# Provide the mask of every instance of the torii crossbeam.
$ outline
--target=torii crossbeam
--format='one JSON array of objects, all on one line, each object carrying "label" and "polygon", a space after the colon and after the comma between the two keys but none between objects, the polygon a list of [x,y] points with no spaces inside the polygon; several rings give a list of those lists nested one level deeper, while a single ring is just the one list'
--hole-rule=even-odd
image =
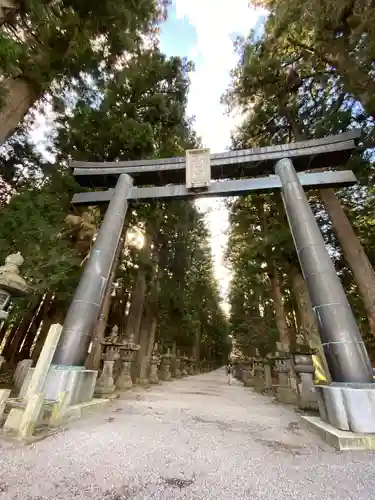
[{"label": "torii crossbeam", "polygon": [[316,318],[329,369],[334,383],[355,384],[373,384],[372,367],[365,347],[343,288],[327,251],[324,241],[302,188],[347,186],[356,183],[355,175],[350,171],[302,172],[324,167],[329,168],[343,166],[355,150],[359,132],[352,131],[347,133],[315,140],[255,149],[234,151],[210,155],[208,150],[188,150],[186,157],[106,163],[72,162],[73,174],[82,186],[108,189],[77,194],[72,200],[74,204],[93,205],[109,202],[105,217],[65,320],[61,341],[55,355],[54,364],[73,367],[82,367],[87,354],[94,325],[99,315],[111,268],[123,228],[124,220],[129,200],[169,199],[208,196],[227,196],[281,189],[283,201],[303,274]]}]

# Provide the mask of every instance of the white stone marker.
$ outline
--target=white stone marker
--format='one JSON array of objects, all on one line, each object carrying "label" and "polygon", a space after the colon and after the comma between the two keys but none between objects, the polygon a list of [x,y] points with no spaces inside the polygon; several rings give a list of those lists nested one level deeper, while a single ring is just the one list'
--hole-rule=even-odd
[{"label": "white stone marker", "polygon": [[25,359],[20,361],[17,365],[13,378],[14,385],[17,390],[20,390],[28,372],[29,368],[31,368],[33,363],[33,359]]},{"label": "white stone marker", "polygon": [[4,425],[5,430],[17,431],[19,439],[25,439],[31,436],[35,430],[38,420],[43,408],[44,397],[43,390],[47,376],[63,327],[59,324],[53,324],[50,328],[46,339],[37,363],[33,372],[29,386],[23,398],[26,404],[26,408],[12,408]]},{"label": "white stone marker", "polygon": [[0,420],[2,419],[7,401],[10,396],[11,389],[1,389],[0,392]]},{"label": "white stone marker", "polygon": [[53,324],[50,328],[46,339],[37,363],[33,372],[29,386],[25,394],[24,399],[28,400],[32,395],[42,393],[49,369],[62,332],[62,325],[58,324]]}]

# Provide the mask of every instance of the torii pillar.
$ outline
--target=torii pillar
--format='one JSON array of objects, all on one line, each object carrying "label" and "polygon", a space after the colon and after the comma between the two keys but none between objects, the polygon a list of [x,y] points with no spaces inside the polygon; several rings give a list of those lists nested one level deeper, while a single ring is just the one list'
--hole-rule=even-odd
[{"label": "torii pillar", "polygon": [[290,159],[282,159],[276,163],[275,172],[280,178],[282,186],[282,197],[302,272],[305,280],[318,327],[332,381],[330,385],[315,385],[321,419],[339,429],[359,433],[375,433],[375,386],[373,382],[372,366],[359,330],[344,290],[329,255],[323,238],[296,172]]}]

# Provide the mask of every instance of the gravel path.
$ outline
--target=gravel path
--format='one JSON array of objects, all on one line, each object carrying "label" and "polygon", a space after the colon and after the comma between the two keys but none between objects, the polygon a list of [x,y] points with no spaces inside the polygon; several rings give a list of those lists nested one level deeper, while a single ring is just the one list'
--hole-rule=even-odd
[{"label": "gravel path", "polygon": [[40,500],[45,499],[70,500],[77,499],[108,500],[182,499],[191,500],[289,500],[293,499],[344,500],[375,499],[375,453],[338,453],[327,446],[316,436],[300,426],[298,415],[290,408],[272,403],[270,398],[256,394],[236,382],[231,386],[227,386],[224,370],[215,372],[168,383],[149,390],[129,393],[124,400],[118,400],[91,417],[71,424],[70,428],[61,433],[27,447],[0,442],[0,500]]}]

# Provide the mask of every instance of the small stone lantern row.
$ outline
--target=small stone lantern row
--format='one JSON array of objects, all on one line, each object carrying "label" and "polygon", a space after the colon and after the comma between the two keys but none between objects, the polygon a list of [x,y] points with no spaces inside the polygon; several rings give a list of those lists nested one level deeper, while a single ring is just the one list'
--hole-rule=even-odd
[{"label": "small stone lantern row", "polygon": [[[114,326],[109,336],[102,341],[103,351],[102,357],[103,363],[103,368],[97,380],[95,391],[95,395],[102,397],[111,395],[117,391],[121,392],[132,388],[133,384],[131,376],[131,364],[134,360],[135,354],[140,348],[132,339],[118,340],[118,327]],[[148,384],[158,384],[162,381],[170,381],[173,377],[178,379],[190,375],[196,374],[196,361],[194,357],[189,357],[185,355],[181,355],[179,351],[174,355],[169,347],[163,354],[159,350],[158,343],[155,343],[149,362],[148,373]],[[120,373],[116,380],[114,377],[114,367],[117,360],[120,360],[121,364]]]},{"label": "small stone lantern row", "polygon": [[[253,387],[256,392],[263,393],[274,394],[276,401],[291,404],[297,404],[299,408],[304,410],[317,409],[317,404],[314,386],[314,367],[312,357],[316,352],[300,342],[291,353],[288,347],[277,342],[277,352],[273,355],[269,354],[264,357],[260,356],[259,350],[256,350],[256,355],[251,358],[236,359],[234,363],[237,378],[243,382],[246,387]],[[277,386],[273,386],[272,375],[272,367],[277,372],[278,376]]]}]

